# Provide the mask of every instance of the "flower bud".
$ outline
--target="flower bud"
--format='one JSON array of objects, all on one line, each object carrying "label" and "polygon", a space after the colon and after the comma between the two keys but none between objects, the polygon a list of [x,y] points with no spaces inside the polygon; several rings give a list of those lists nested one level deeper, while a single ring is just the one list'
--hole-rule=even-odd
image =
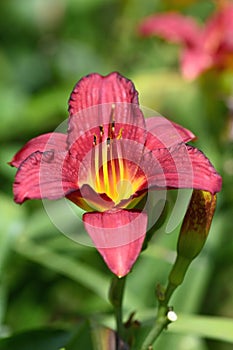
[{"label": "flower bud", "polygon": [[181,228],[177,246],[177,250],[178,254],[188,259],[188,260],[192,260],[199,254],[203,247],[207,238],[210,228],[216,205],[216,195],[206,191],[200,190],[194,190]]},{"label": "flower bud", "polygon": [[169,287],[167,293],[167,299],[183,281],[186,273],[192,261],[201,251],[207,238],[214,213],[216,205],[216,195],[206,191],[200,190],[194,190],[186,213],[181,228],[177,246],[177,257],[169,276]]}]

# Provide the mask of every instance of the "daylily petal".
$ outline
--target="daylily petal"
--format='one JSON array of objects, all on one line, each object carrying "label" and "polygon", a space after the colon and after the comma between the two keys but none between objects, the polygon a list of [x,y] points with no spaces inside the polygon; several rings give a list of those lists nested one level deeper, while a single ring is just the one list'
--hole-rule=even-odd
[{"label": "daylily petal", "polygon": [[223,49],[233,49],[233,42],[232,38],[233,32],[233,3],[226,3],[220,11],[216,11],[207,21],[203,31],[203,35],[204,45],[206,49],[210,52],[215,52],[222,48]]},{"label": "daylily petal", "polygon": [[86,147],[91,148],[95,134],[97,142],[103,141],[107,139],[113,128],[115,137],[119,137],[132,139],[143,140],[138,142],[144,142],[145,138],[145,121],[138,104],[138,94],[132,82],[115,72],[106,76],[102,76],[96,73],[87,76],[79,81],[72,92],[69,103],[69,109],[70,115],[68,133],[68,143],[71,145],[76,142],[83,143],[85,149],[83,153],[87,151]]},{"label": "daylily petal", "polygon": [[[82,159],[78,173],[79,187],[85,184],[88,177],[88,180],[94,189],[95,187],[95,183],[101,181],[118,191],[121,189],[117,188],[121,181],[128,181],[132,183],[140,165],[141,158],[143,154],[144,144],[133,140],[121,139],[117,140],[113,138],[107,146],[106,142],[105,145],[101,144],[96,146],[91,152],[87,153],[84,159]],[[98,176],[101,179],[97,180]]]},{"label": "daylily petal", "polygon": [[160,14],[153,15],[143,20],[143,21],[139,28],[140,35],[146,36],[157,35],[172,42],[179,43],[183,43],[189,46],[194,46],[198,41],[201,30],[197,24],[192,18],[186,17],[174,12],[170,13]]},{"label": "daylily petal", "polygon": [[72,192],[65,196],[67,198],[84,209],[84,210],[93,211],[97,210],[100,211],[108,210],[114,207],[114,203],[105,193],[101,194],[102,193],[96,193],[89,185],[85,184],[77,191]]},{"label": "daylily petal", "polygon": [[54,153],[53,151],[48,151],[43,153],[37,151],[30,155],[20,166],[16,174],[13,190],[16,203],[22,203],[28,199],[42,199],[40,198],[55,199],[62,198],[67,194],[78,189],[76,169],[77,161],[70,157],[67,162],[67,152]]},{"label": "daylily petal", "polygon": [[185,143],[195,139],[195,135],[190,131],[179,125],[163,117],[157,116],[159,117],[152,117],[146,119],[146,127],[148,132],[147,134],[146,147],[152,150],[158,148],[169,148],[173,146],[177,145],[183,142]]},{"label": "daylily petal", "polygon": [[217,173],[215,169],[209,160],[201,151],[194,147],[188,146],[187,148],[190,159],[192,163],[193,173],[193,188],[198,189],[209,192],[214,194],[220,191],[222,186],[222,180],[221,176]]},{"label": "daylily petal", "polygon": [[67,139],[67,135],[66,134],[58,133],[47,133],[34,138],[27,142],[15,155],[12,160],[12,161],[8,163],[13,166],[18,168],[21,163],[29,156],[33,153],[37,151],[43,152],[46,151],[52,150],[65,151],[67,146],[66,139]]},{"label": "daylily petal", "polygon": [[141,162],[140,166],[147,176],[147,182],[146,186],[153,189],[168,188],[189,188],[200,189],[214,193],[219,192],[221,188],[221,178],[208,159],[202,152],[195,148],[184,144],[168,149],[159,149],[145,154]]},{"label": "daylily petal", "polygon": [[209,69],[213,66],[214,62],[214,57],[207,51],[205,51],[203,47],[196,47],[198,48],[184,50],[184,51],[181,56],[181,69],[183,76],[187,79],[192,80],[198,77],[200,74]]},{"label": "daylily petal", "polygon": [[96,73],[90,74],[80,80],[76,85],[71,94],[69,102],[69,111],[70,115],[74,115],[78,113],[82,110],[86,109],[95,105],[110,103],[110,104],[119,102],[121,103],[138,104],[138,94],[134,87],[133,83],[116,72],[114,72],[106,76],[102,76]]},{"label": "daylily petal", "polygon": [[137,258],[140,253],[146,232],[147,222],[147,214],[138,211],[124,210],[119,210],[117,211],[108,211],[101,213],[96,212],[90,213],[85,213],[83,216],[84,225],[94,244],[97,249],[102,256],[110,270],[119,277],[125,276],[131,269]]},{"label": "daylily petal", "polygon": [[[85,132],[81,131],[79,125],[79,116],[73,116],[71,122],[70,126],[74,122],[76,126],[72,130],[68,137],[69,143],[71,144],[69,150],[72,155],[78,155],[80,161],[84,161],[85,157],[87,157],[89,153],[93,151],[94,143],[94,138],[96,141],[96,147],[99,148],[105,143],[107,142],[108,132],[103,135],[101,133],[99,125],[91,128]],[[111,137],[111,142],[122,140],[127,142],[127,141],[132,140],[142,145],[144,145],[146,138],[147,132],[145,127],[144,122],[139,126],[135,125],[138,121],[132,120],[132,124],[126,124],[115,122],[114,127],[114,135],[116,135]],[[105,129],[110,125],[108,124],[104,124]],[[119,113],[119,119],[122,114]],[[94,117],[94,114],[91,115]],[[103,124],[99,124],[102,126]]]}]

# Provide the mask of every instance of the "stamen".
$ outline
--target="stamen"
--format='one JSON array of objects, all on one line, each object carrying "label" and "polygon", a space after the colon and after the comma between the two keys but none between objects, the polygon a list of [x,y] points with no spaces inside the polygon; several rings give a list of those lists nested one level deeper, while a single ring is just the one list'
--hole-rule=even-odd
[{"label": "stamen", "polygon": [[116,108],[115,104],[112,104],[111,115],[110,114],[111,125],[111,129],[113,134],[115,130],[115,117],[114,119],[115,113],[115,106]]},{"label": "stamen", "polygon": [[104,181],[103,164],[103,145],[101,142],[99,145],[99,157],[98,161],[97,172],[99,176],[99,181],[100,191],[101,193],[104,187]]},{"label": "stamen", "polygon": [[104,134],[104,130],[103,125],[101,125],[99,126],[100,134],[101,139]]},{"label": "stamen", "polygon": [[96,146],[97,144],[97,137],[94,133],[93,142],[93,146]]},{"label": "stamen", "polygon": [[94,133],[93,140],[93,146],[91,152],[91,174],[93,174],[92,179],[92,183],[94,184],[95,182],[98,187],[100,182],[99,176],[98,165],[98,155],[96,151],[97,139],[97,137]]},{"label": "stamen", "polygon": [[115,107],[116,107],[114,103],[113,103],[111,107],[111,110],[110,119],[113,123],[114,119],[115,111]]},{"label": "stamen", "polygon": [[135,187],[131,180],[135,177],[136,169],[132,176],[132,170],[130,164],[124,159],[124,155],[126,154],[122,140],[123,131],[125,130],[121,127],[119,131],[118,127],[116,133],[114,116],[115,110],[115,104],[113,104],[111,110],[108,125],[99,125],[99,133],[93,135],[93,144],[91,158],[91,180],[94,190],[98,193],[105,193],[117,204],[124,198],[129,198],[135,189],[136,192],[139,181],[135,181]]},{"label": "stamen", "polygon": [[114,118],[115,110],[115,104],[112,104],[112,106],[109,120],[110,120],[108,127],[108,138],[114,139],[115,135],[114,133],[115,129],[115,122]]},{"label": "stamen", "polygon": [[[102,164],[99,165],[102,166],[103,172],[103,185],[106,193],[109,193],[109,182],[108,165],[108,150],[110,146],[107,143],[107,141],[105,145],[105,143],[102,143]],[[107,145],[107,149],[106,146],[106,144]]]},{"label": "stamen", "polygon": [[114,133],[115,129],[115,120],[113,120],[111,124],[112,133]]},{"label": "stamen", "polygon": [[117,136],[117,140],[121,139],[122,138],[123,130],[124,130],[122,127],[119,131],[118,135]]}]

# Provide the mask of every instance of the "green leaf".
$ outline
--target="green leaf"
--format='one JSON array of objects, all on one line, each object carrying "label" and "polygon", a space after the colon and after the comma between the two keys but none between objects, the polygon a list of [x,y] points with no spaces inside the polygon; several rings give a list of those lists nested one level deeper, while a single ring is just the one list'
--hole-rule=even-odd
[{"label": "green leaf", "polygon": [[208,316],[186,315],[182,314],[183,315],[178,315],[178,320],[169,326],[170,331],[177,333],[186,333],[212,339],[220,340],[228,342],[233,343],[233,319],[227,318],[216,317]]},{"label": "green leaf", "polygon": [[[99,6],[102,6],[109,3],[109,0],[81,0],[77,3],[76,1],[72,0],[70,0],[68,6],[73,10],[78,9],[79,11],[82,10],[88,10],[93,9]],[[113,3],[113,0],[111,0],[110,3]]]},{"label": "green leaf", "polygon": [[7,296],[8,288],[6,280],[7,280],[7,271],[6,267],[7,263],[13,243],[17,236],[22,232],[24,225],[23,219],[24,215],[24,211],[22,210],[18,212],[16,204],[14,204],[12,200],[5,195],[1,193],[0,210],[1,215],[0,226],[0,274],[1,278],[0,285],[0,333],[1,331],[1,325],[4,321],[4,319],[7,307]]},{"label": "green leaf", "polygon": [[22,232],[24,225],[24,210],[19,211],[17,205],[9,198],[5,195],[1,193],[0,210],[1,215],[0,226],[0,272],[2,273],[4,266],[6,258],[12,245],[15,238]]},{"label": "green leaf", "polygon": [[77,330],[71,340],[66,344],[65,349],[66,350],[86,349],[90,350],[94,350],[91,337],[91,332],[90,325],[88,321],[85,321],[79,325]]},{"label": "green leaf", "polygon": [[[233,343],[233,335],[232,331],[233,327],[233,319],[220,317],[204,316],[196,315],[178,314],[178,318],[175,322],[170,324],[167,330],[163,332],[161,336],[155,344],[166,344],[166,346],[161,345],[161,349],[165,348],[166,349],[171,347],[167,345],[170,344],[170,338],[172,343],[176,342],[178,343],[186,338],[192,338],[194,343],[202,340],[199,338],[206,338]],[[131,350],[136,350],[140,344],[141,344],[155,322],[156,310],[150,309],[139,312],[139,320],[142,320],[141,326],[134,332],[135,342]],[[201,347],[195,347],[199,349]],[[160,349],[160,346],[157,347]]]},{"label": "green leaf", "polygon": [[17,240],[15,247],[14,247],[17,252],[42,265],[66,276],[71,278],[76,281],[80,283],[98,295],[103,299],[107,301],[108,299],[107,295],[108,287],[108,279],[100,272],[96,269],[84,263],[75,261],[75,259],[68,257],[46,248],[47,247],[37,244],[36,244],[29,240],[22,240]]},{"label": "green leaf", "polygon": [[10,350],[14,349],[31,350],[57,350],[62,348],[66,343],[71,336],[70,332],[64,330],[50,329],[45,329],[41,330],[34,330],[16,334],[8,338],[0,340],[0,350]]}]

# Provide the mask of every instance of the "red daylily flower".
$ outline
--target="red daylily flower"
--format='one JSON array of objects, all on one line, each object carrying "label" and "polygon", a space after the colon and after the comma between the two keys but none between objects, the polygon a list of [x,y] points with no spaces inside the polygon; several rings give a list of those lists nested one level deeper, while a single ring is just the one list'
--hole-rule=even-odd
[{"label": "red daylily flower", "polygon": [[178,43],[183,45],[183,50],[181,54],[181,68],[183,76],[188,79],[195,79],[204,72],[212,68],[223,69],[228,67],[232,69],[233,63],[233,3],[224,2],[219,11],[217,11],[208,19],[202,28],[193,18],[185,16],[175,12],[156,14],[144,19],[139,28],[140,34],[144,36],[150,36],[154,35],[159,36],[171,42]]},{"label": "red daylily flower", "polygon": [[221,189],[221,179],[207,158],[197,149],[185,144],[195,137],[190,131],[161,117],[144,118],[138,103],[138,94],[131,81],[116,73],[112,73],[105,77],[95,73],[82,78],[73,89],[69,102],[68,134],[50,133],[32,139],[16,154],[10,164],[18,168],[13,188],[15,203],[22,203],[28,199],[40,199],[45,198],[53,200],[65,197],[87,211],[83,216],[84,225],[93,242],[112,272],[119,276],[127,275],[139,255],[147,230],[147,214],[145,210],[139,210],[134,207],[150,190],[181,188],[194,188],[216,193]]}]

